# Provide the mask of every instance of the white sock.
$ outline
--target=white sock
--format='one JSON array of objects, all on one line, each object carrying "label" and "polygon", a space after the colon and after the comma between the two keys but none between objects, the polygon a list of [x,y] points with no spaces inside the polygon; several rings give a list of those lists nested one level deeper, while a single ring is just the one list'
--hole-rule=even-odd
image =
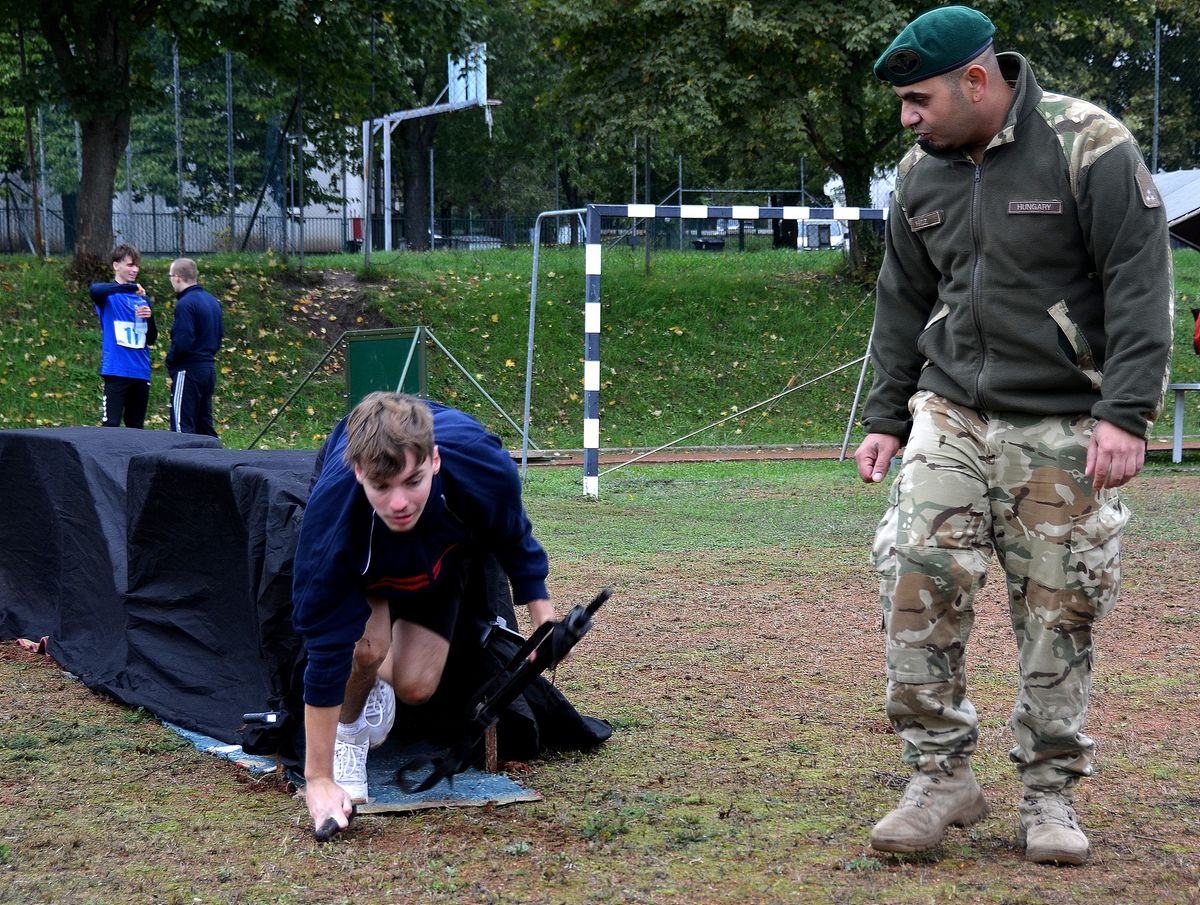
[{"label": "white sock", "polygon": [[337,729],[339,735],[344,738],[350,738],[358,735],[367,729],[367,725],[364,714],[360,714],[358,718],[352,723],[345,723],[339,721]]}]

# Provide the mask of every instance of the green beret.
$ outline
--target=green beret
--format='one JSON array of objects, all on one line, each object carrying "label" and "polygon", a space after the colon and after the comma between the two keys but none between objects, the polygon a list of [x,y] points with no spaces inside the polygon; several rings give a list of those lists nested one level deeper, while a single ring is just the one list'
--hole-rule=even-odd
[{"label": "green beret", "polygon": [[976,10],[962,6],[946,6],[922,14],[905,27],[873,65],[876,77],[897,86],[905,86],[957,69],[971,61],[991,45],[996,28],[987,16]]}]

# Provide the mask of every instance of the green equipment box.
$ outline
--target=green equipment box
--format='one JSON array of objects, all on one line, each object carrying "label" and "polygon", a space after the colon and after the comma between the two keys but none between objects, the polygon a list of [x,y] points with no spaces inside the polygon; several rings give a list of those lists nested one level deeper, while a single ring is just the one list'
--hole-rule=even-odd
[{"label": "green equipment box", "polygon": [[423,326],[391,328],[349,331],[345,334],[346,346],[346,373],[349,408],[353,408],[363,397],[374,391],[396,391],[422,397],[427,395],[426,331]]}]

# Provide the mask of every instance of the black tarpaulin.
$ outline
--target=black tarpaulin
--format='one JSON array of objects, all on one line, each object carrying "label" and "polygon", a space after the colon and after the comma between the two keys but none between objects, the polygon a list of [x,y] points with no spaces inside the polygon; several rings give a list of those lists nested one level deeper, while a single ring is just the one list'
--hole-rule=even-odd
[{"label": "black tarpaulin", "polygon": [[143,706],[169,721],[223,740],[238,741],[244,712],[280,709],[300,646],[291,626],[291,562],[316,453],[309,451],[241,451],[195,448],[136,458],[129,467],[129,572],[123,601],[128,621],[126,667],[109,689],[117,698]]},{"label": "black tarpaulin", "polygon": [[49,637],[49,651],[57,662],[92,686],[110,681],[124,664],[126,619],[121,597],[126,585],[126,479],[132,459],[183,447],[219,447],[214,438],[121,428],[79,428],[0,431],[0,485],[3,489],[4,516],[0,520],[0,637]]},{"label": "black tarpaulin", "polygon": [[[243,451],[223,449],[214,438],[121,428],[63,428],[0,432],[0,488],[6,512],[0,522],[0,639],[48,637],[48,650],[57,662],[92,687],[194,732],[295,763],[303,752],[302,645],[291,624],[292,560],[317,454],[312,451]],[[540,679],[501,721],[502,746],[512,757],[531,758],[547,747],[589,748],[605,740],[612,730],[604,722],[579,715],[568,701]],[[439,693],[437,712],[412,724],[434,734],[457,714],[489,665],[478,648],[479,625],[464,622],[453,678]],[[493,610],[512,619],[506,581],[501,573],[488,578]],[[271,728],[242,726],[243,713],[280,711],[282,721]]]}]

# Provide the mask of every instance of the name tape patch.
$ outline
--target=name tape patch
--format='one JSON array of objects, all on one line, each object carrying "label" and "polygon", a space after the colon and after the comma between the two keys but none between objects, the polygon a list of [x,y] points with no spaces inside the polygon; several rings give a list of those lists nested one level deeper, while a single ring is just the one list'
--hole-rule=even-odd
[{"label": "name tape patch", "polygon": [[909,224],[912,231],[917,231],[938,225],[943,222],[943,210],[939,210],[909,218]]},{"label": "name tape patch", "polygon": [[1062,200],[1047,200],[1043,201],[1037,200],[1008,201],[1008,214],[1062,214],[1063,210]]}]

